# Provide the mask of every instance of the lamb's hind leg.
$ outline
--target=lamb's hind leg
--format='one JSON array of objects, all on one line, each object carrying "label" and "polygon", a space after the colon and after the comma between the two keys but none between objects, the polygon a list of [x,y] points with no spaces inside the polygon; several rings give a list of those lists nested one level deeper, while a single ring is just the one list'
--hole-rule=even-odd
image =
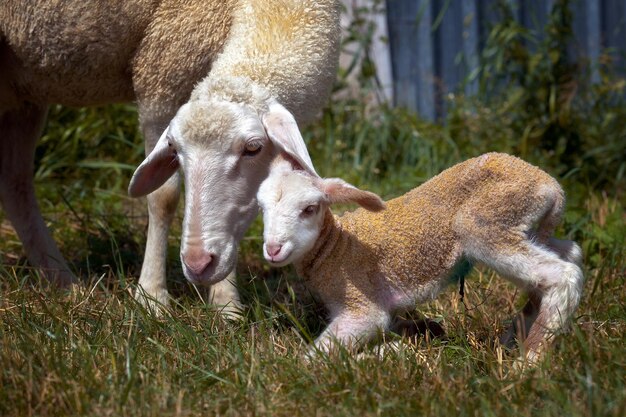
[{"label": "lamb's hind leg", "polygon": [[557,332],[561,331],[579,303],[583,280],[583,274],[581,268],[574,263],[563,259],[553,251],[529,240],[522,240],[512,246],[509,239],[506,244],[497,245],[497,250],[492,245],[492,250],[481,254],[480,260],[519,286],[529,291],[530,297],[526,316],[529,326],[528,335],[524,342],[526,360],[531,363],[538,361],[542,353]]},{"label": "lamb's hind leg", "polygon": [[34,153],[36,144],[43,127],[47,110],[47,106],[40,106],[24,102],[20,107],[0,113],[0,201],[9,220],[15,229],[24,247],[31,265],[39,269],[51,281],[61,286],[67,286],[77,280],[67,265],[43,220],[36,200],[33,181],[34,173]]},{"label": "lamb's hind leg", "polygon": [[542,293],[536,289],[527,289],[527,293],[528,299],[522,310],[514,317],[511,324],[501,336],[500,339],[500,344],[510,349],[514,348],[517,344],[518,340],[522,341],[527,338],[531,327],[536,319],[541,305]]},{"label": "lamb's hind leg", "polygon": [[[527,339],[531,327],[537,317],[541,303],[542,294],[539,290],[528,290],[528,300],[522,311],[515,317],[512,324],[508,330],[504,333],[500,339],[501,344],[510,348],[514,347],[516,339],[521,340]],[[582,264],[582,252],[579,246],[575,242],[567,240],[562,240],[554,238],[548,238],[544,245],[547,249],[553,252],[557,255],[564,261],[572,263],[580,267]],[[529,233],[530,240],[535,241],[536,237],[534,233]]]},{"label": "lamb's hind leg", "polygon": [[[535,248],[537,266],[544,275],[553,279],[543,283],[543,292],[537,316],[532,326],[528,331],[528,336],[525,340],[526,357],[531,363],[539,358],[546,345],[543,340],[548,341],[557,331],[562,330],[580,302],[584,278],[581,266],[582,262],[582,252],[580,248],[575,242],[550,238],[546,243],[547,249],[542,246]],[[557,260],[547,264],[542,263],[542,257],[546,254],[559,256]]]}]

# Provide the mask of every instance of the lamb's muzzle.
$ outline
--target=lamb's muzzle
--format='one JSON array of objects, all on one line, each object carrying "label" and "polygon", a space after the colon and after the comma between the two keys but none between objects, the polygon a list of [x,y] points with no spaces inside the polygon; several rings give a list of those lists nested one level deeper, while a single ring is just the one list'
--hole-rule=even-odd
[{"label": "lamb's muzzle", "polygon": [[291,249],[290,245],[283,245],[269,241],[273,243],[264,243],[263,250],[264,248],[264,256],[267,261],[276,266],[281,266],[289,257],[291,253]]},{"label": "lamb's muzzle", "polygon": [[[529,301],[522,311],[518,329],[520,338],[524,339],[524,359],[535,364],[556,333],[562,330],[579,303],[583,282],[580,247],[574,242],[555,239],[552,235],[561,218],[564,205],[564,193],[557,181],[541,170],[517,158],[503,154],[491,153],[458,164],[404,195],[388,202],[386,210],[376,213],[362,209],[337,217],[332,215],[329,206],[334,202],[355,202],[370,209],[382,209],[383,203],[376,195],[358,189],[338,179],[323,179],[309,174],[280,158],[273,165],[269,176],[261,185],[257,198],[263,211],[265,241],[277,245],[289,245],[293,248],[282,264],[293,262],[298,273],[327,306],[332,322],[315,343],[316,348],[329,351],[335,342],[356,348],[388,327],[395,313],[435,297],[455,278],[469,271],[465,266],[481,262],[529,293]],[[320,206],[318,211],[306,209],[312,206]]]}]

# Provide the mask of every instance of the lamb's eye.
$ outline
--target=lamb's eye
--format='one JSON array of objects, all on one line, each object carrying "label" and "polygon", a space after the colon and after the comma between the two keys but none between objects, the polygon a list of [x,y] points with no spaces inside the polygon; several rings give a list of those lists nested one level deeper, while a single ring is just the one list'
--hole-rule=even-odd
[{"label": "lamb's eye", "polygon": [[310,205],[308,206],[302,210],[302,216],[311,216],[317,213],[319,206],[317,205]]},{"label": "lamb's eye", "polygon": [[175,154],[177,153],[177,149],[175,145],[173,144],[171,140],[168,140],[168,148]]},{"label": "lamb's eye", "polygon": [[262,149],[263,148],[263,144],[261,140],[259,139],[255,139],[247,142],[246,143],[244,148],[243,155],[248,157],[257,155]]}]

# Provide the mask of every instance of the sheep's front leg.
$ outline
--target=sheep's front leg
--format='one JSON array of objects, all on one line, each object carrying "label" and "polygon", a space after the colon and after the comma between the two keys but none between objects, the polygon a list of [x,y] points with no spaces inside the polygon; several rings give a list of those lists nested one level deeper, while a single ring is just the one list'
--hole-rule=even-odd
[{"label": "sheep's front leg", "polygon": [[308,352],[310,357],[316,351],[327,353],[331,353],[339,345],[353,351],[357,349],[376,337],[379,334],[387,329],[391,321],[390,315],[386,312],[377,310],[366,314],[359,314],[352,312],[344,312],[334,318],[328,326],[315,342],[315,351]]},{"label": "sheep's front leg", "polygon": [[[177,173],[160,188],[148,196],[149,222],[146,248],[139,283],[139,287],[136,297],[138,301],[158,312],[160,308],[167,307],[169,300],[169,295],[166,284],[166,265],[168,236],[171,223],[175,214],[180,192],[179,175]],[[235,286],[236,279],[234,269],[225,279],[211,286],[204,292],[207,296],[208,302],[215,305],[224,316],[233,319],[237,319],[241,317],[242,306],[240,300],[239,294]]]},{"label": "sheep's front leg", "polygon": [[242,318],[242,311],[243,307],[240,300],[239,294],[236,287],[236,273],[234,269],[225,279],[207,288],[207,292],[208,302],[216,307],[222,315],[229,319],[238,320]]},{"label": "sheep's front leg", "polygon": [[[158,312],[169,304],[169,295],[166,283],[166,264],[169,232],[171,223],[175,215],[180,195],[180,174],[176,173],[162,186],[147,196],[149,220],[146,246],[136,298],[142,304]],[[215,284],[208,289],[208,302],[216,305],[224,315],[230,318],[241,318],[240,312],[242,308],[238,292],[235,286],[235,272],[233,271],[227,278]],[[167,122],[148,122],[150,117],[142,114],[146,147],[146,153],[150,152],[163,131],[167,126]]]},{"label": "sheep's front leg", "polygon": [[169,299],[166,283],[166,266],[168,239],[170,225],[175,213],[180,193],[179,175],[176,174],[162,186],[148,196],[148,206],[149,220],[146,247],[139,282],[139,287],[136,297],[143,305],[159,308],[167,306]]},{"label": "sheep's front leg", "polygon": [[[171,223],[174,217],[180,196],[180,175],[176,173],[158,189],[147,196],[149,221],[148,225],[147,240],[136,298],[139,302],[158,311],[159,309],[168,305],[169,299],[166,283],[166,265],[168,241],[168,237]],[[141,116],[145,140],[146,155],[152,150],[161,134],[167,126],[169,118],[164,122],[148,122],[149,116],[142,114]]]}]

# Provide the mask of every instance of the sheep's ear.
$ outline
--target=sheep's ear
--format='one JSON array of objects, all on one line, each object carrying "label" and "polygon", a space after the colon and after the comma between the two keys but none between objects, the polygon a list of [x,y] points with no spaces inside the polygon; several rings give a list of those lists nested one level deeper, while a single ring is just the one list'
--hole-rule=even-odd
[{"label": "sheep's ear", "polygon": [[353,186],[338,178],[333,178],[329,179],[325,179],[320,182],[320,188],[328,197],[330,203],[356,203],[370,211],[380,211],[385,209],[385,203],[379,196],[371,192],[361,190]]},{"label": "sheep's ear", "polygon": [[274,100],[269,105],[269,111],[263,115],[262,121],[270,140],[292,158],[306,171],[315,177],[319,177],[314,168],[309,154],[294,117],[286,108]]},{"label": "sheep's ear", "polygon": [[179,168],[179,163],[178,156],[168,137],[168,128],[161,136],[153,150],[140,165],[134,173],[129,185],[128,192],[131,197],[139,197],[144,196],[156,190],[168,180]]},{"label": "sheep's ear", "polygon": [[272,163],[271,170],[282,171],[303,171],[309,173],[298,160],[286,152],[282,151],[277,155],[275,159]]}]

